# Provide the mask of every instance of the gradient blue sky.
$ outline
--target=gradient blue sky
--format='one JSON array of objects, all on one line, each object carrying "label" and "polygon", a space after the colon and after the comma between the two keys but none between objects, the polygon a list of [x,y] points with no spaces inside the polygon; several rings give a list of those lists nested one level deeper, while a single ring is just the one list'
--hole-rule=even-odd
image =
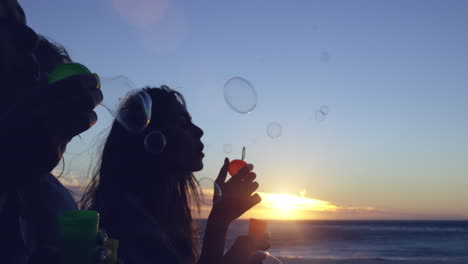
[{"label": "gradient blue sky", "polygon": [[[305,189],[308,197],[345,207],[369,206],[391,212],[393,218],[468,218],[468,1],[391,0],[293,1],[240,0],[232,1],[201,0],[197,1],[167,0],[85,0],[75,1],[53,0],[48,1],[22,0],[30,26],[40,33],[64,45],[76,61],[83,63],[102,76],[127,75],[137,86],[166,84],[181,91],[186,98],[194,121],[205,130],[204,142],[206,146],[205,169],[197,175],[214,178],[225,155],[223,145],[227,143],[234,146],[229,158],[239,158],[243,144],[247,147],[247,160],[255,164],[262,192],[296,194]],[[242,115],[232,111],[223,100],[223,85],[231,76],[243,76],[255,86],[259,97],[257,109],[249,115]],[[100,124],[70,144],[69,153],[79,153],[95,141],[95,135],[108,125],[110,117],[100,110]],[[81,180],[86,177],[90,154],[86,152],[80,155],[66,155],[66,174],[71,173]],[[282,124],[283,134],[278,140],[266,136],[266,126],[273,121]],[[331,110],[325,121],[319,124],[313,120],[314,112],[322,105],[328,105]],[[321,52],[328,52],[332,57],[327,63],[320,60]]]}]

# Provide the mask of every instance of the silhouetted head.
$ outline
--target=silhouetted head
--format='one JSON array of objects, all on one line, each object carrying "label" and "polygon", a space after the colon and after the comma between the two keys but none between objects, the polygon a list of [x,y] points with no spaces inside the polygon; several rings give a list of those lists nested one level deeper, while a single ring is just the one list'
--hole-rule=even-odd
[{"label": "silhouetted head", "polygon": [[149,157],[158,170],[162,169],[169,172],[181,173],[185,174],[200,171],[203,167],[203,145],[200,138],[203,136],[203,131],[192,122],[192,118],[187,109],[186,103],[182,95],[166,86],[158,88],[147,88],[143,90],[149,94],[152,100],[152,115],[150,124],[141,135],[139,139],[144,141],[144,137],[155,131],[160,132],[165,136],[167,144],[160,154],[152,154],[146,150],[143,150],[145,156]]},{"label": "silhouetted head", "polygon": [[51,72],[53,68],[62,63],[71,62],[71,60],[64,48],[59,45],[50,42],[44,37],[38,35],[31,29],[23,24],[11,19],[4,19],[0,18],[0,59],[0,94],[0,114],[10,108],[20,98],[34,89],[39,86],[41,79],[47,80],[47,74]]},{"label": "silhouetted head", "polygon": [[38,67],[37,62],[34,56],[34,52],[37,46],[39,39],[35,32],[25,25],[11,18],[0,17],[0,90],[1,94],[0,109],[2,112],[9,106],[5,106],[5,103],[14,100],[18,89],[32,85],[38,78]]},{"label": "silhouetted head", "polygon": [[2,0],[0,3],[0,18],[6,18],[10,19],[19,23],[26,24],[26,19],[25,14],[23,9],[17,1],[18,0]]},{"label": "silhouetted head", "polygon": [[[199,127],[192,123],[192,119],[187,110],[186,104],[181,94],[165,86],[158,88],[145,88],[144,90],[151,98],[152,102],[151,117],[151,121],[144,131],[136,135],[126,130],[119,122],[115,121],[107,138],[102,155],[103,167],[107,165],[107,160],[113,168],[116,160],[125,172],[128,168],[132,171],[138,170],[145,174],[149,174],[154,175],[164,173],[185,175],[203,169],[203,146],[201,139],[203,132]],[[145,148],[145,140],[147,136],[154,132],[161,132],[164,136],[166,140],[166,144],[161,153],[154,154]],[[161,184],[161,179],[151,176],[149,179],[143,179],[148,183],[154,180],[154,184]]]},{"label": "silhouetted head", "polygon": [[[148,93],[152,100],[151,121],[148,127],[142,132],[136,135],[129,132],[118,122],[114,122],[103,148],[100,163],[97,167],[92,181],[83,197],[81,202],[83,207],[92,207],[100,212],[104,226],[113,219],[106,219],[107,211],[119,196],[130,194],[139,198],[159,223],[169,234],[182,256],[191,258],[194,248],[192,244],[193,240],[192,219],[190,211],[190,195],[198,196],[196,190],[197,184],[192,172],[203,169],[203,145],[201,141],[204,132],[193,123],[182,95],[166,86],[156,88],[145,88],[144,91]],[[156,131],[162,132],[166,139],[166,145],[161,153],[154,154],[145,149],[145,139],[147,135]]]}]

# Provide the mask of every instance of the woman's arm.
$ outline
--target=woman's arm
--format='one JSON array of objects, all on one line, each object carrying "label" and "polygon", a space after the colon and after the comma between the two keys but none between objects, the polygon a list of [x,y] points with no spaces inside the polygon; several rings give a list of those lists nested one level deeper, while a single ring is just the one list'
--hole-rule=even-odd
[{"label": "woman's arm", "polygon": [[205,232],[204,237],[203,246],[198,264],[214,264],[220,263],[223,257],[226,235],[229,224],[219,219],[223,217],[219,215],[221,212],[212,209],[208,218]]},{"label": "woman's arm", "polygon": [[226,235],[229,224],[261,201],[260,195],[252,193],[258,188],[258,183],[254,182],[256,175],[252,171],[254,166],[250,164],[241,169],[239,172],[226,182],[229,161],[226,157],[224,164],[221,169],[216,181],[221,190],[222,194],[221,198],[218,203],[214,204],[209,216],[207,223],[203,245],[200,257],[199,264],[217,264],[222,262]]}]

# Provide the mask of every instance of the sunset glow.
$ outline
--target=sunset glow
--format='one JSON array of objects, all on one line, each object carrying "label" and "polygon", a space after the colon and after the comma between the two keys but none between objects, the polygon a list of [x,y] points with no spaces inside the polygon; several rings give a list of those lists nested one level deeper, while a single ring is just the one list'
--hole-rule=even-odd
[{"label": "sunset glow", "polygon": [[292,210],[325,211],[334,211],[337,207],[333,205],[328,202],[310,198],[286,194],[272,193],[260,193],[262,200],[261,205],[268,208],[277,209],[288,211]]},{"label": "sunset glow", "polygon": [[[388,217],[388,213],[384,210],[368,206],[341,206],[330,203],[332,202],[307,197],[305,191],[300,191],[298,195],[293,194],[258,192],[262,198],[261,202],[240,218],[256,218],[265,219],[288,220],[328,219],[351,219],[365,217],[369,218]],[[211,202],[213,191],[208,189],[204,189],[202,198],[201,211],[199,215],[195,213],[200,218],[206,218],[211,210]]]}]

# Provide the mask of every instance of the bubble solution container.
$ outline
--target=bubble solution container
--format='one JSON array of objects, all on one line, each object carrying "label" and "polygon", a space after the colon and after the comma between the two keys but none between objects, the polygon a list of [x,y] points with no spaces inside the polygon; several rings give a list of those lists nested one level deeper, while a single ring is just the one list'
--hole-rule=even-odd
[{"label": "bubble solution container", "polygon": [[96,264],[96,259],[97,237],[99,221],[99,214],[95,211],[80,211],[66,211],[59,215],[58,220],[59,227],[60,262],[62,264]]}]

